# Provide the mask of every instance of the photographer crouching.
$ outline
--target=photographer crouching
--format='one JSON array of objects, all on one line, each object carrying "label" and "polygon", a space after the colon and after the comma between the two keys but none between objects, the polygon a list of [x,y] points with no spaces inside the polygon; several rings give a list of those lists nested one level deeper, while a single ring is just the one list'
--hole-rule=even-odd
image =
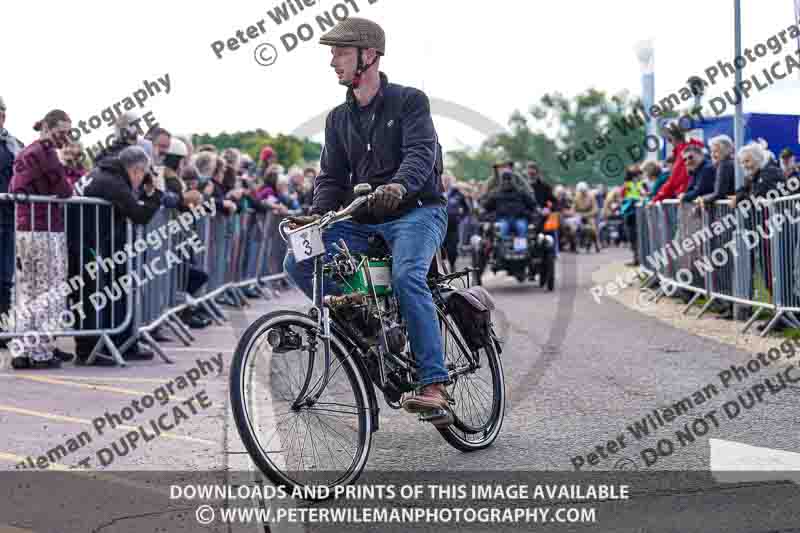
[{"label": "photographer crouching", "polygon": [[[161,206],[161,192],[155,189],[149,156],[138,146],[130,146],[120,151],[118,155],[104,158],[93,171],[81,180],[83,196],[105,199],[113,205],[115,213],[111,227],[111,208],[107,206],[93,207],[83,210],[83,236],[82,275],[84,284],[83,293],[83,309],[85,316],[82,322],[82,329],[98,329],[118,326],[125,317],[127,298],[122,297],[100,309],[95,310],[89,296],[94,292],[117,283],[127,273],[127,263],[118,266],[108,274],[101,268],[96,268],[95,280],[85,265],[98,259],[112,257],[115,252],[123,251],[126,240],[126,222],[145,226]],[[76,364],[85,364],[99,338],[95,336],[76,337]],[[153,359],[153,352],[140,350],[135,342],[122,354],[125,361]],[[127,328],[120,333],[109,336],[116,347],[120,347],[135,334],[132,319]],[[108,355],[95,358],[94,365],[109,366],[116,364]],[[96,231],[96,227],[105,228],[110,227],[110,231]],[[115,324],[112,324],[112,309]]]}]

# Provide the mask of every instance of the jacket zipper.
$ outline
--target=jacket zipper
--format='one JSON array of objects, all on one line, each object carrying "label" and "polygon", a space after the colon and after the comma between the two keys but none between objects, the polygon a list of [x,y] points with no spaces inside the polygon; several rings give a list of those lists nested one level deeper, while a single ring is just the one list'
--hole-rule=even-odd
[{"label": "jacket zipper", "polygon": [[[382,101],[378,102],[375,102],[375,108],[372,114],[369,130],[368,130],[366,139],[363,137],[360,124],[360,120],[358,116],[359,111],[354,111],[353,108],[358,109],[357,101],[354,100],[353,106],[349,109],[351,121],[357,126],[354,129],[360,141],[366,145],[366,152],[372,152],[372,142],[376,126],[376,118],[378,113],[382,107]],[[381,91],[374,98],[382,98]]]}]

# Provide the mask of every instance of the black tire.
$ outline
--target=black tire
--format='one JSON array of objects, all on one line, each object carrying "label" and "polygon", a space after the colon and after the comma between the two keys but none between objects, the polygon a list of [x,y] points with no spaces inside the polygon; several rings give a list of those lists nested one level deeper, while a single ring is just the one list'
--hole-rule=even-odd
[{"label": "black tire", "polygon": [[[272,437],[264,446],[259,438],[264,431],[255,427],[250,418],[251,411],[258,418],[258,406],[262,403],[270,407],[284,409],[284,405],[292,401],[291,393],[275,396],[270,388],[265,398],[261,393],[255,403],[251,391],[259,375],[246,372],[262,358],[259,342],[266,340],[268,332],[278,326],[317,331],[317,323],[307,315],[293,311],[284,310],[266,314],[253,323],[239,340],[231,365],[230,380],[231,403],[234,420],[240,436],[252,460],[265,476],[277,485],[289,488],[317,485],[333,486],[353,483],[362,472],[369,454],[373,430],[371,413],[374,407],[366,387],[372,385],[361,371],[357,363],[347,354],[337,338],[332,339],[331,381],[338,369],[344,369],[343,376],[347,381],[344,387],[352,386],[356,421],[357,447],[349,465],[344,464],[340,475],[329,482],[318,479],[308,480],[296,479],[279,467],[272,458],[270,454],[285,454],[290,465],[291,451],[285,452],[283,448],[291,448],[295,434],[291,433],[289,445],[278,444],[279,451],[265,451],[265,446],[269,447]],[[297,411],[297,441],[303,412],[312,413],[304,419],[310,435],[319,437],[310,430],[309,419],[314,415],[322,426],[332,427],[333,421],[327,418],[328,424],[309,407],[296,410],[292,409],[275,417],[268,411],[267,418],[270,422]],[[314,362],[307,364],[296,358],[300,370],[306,364],[308,371],[305,378],[300,374],[296,383],[304,381],[311,383],[314,377]],[[276,353],[268,359],[268,375],[276,374],[269,381],[277,381],[279,363],[275,363]],[[300,451],[299,470],[305,467],[306,458],[303,447]],[[324,472],[334,476],[339,474],[337,468]],[[278,428],[284,420],[275,424],[275,435],[279,434]],[[322,464],[324,451],[319,452],[315,449]],[[295,383],[293,379],[289,380],[282,378],[284,382],[290,385]],[[316,359],[323,361],[322,353],[318,353]],[[316,372],[321,372],[322,364],[318,364]],[[331,390],[336,386],[333,381],[328,386]],[[334,453],[329,449],[331,458],[335,463]],[[312,451],[311,462],[317,463]],[[318,347],[322,352],[322,343],[318,341]],[[327,398],[325,391],[319,400]],[[319,411],[338,412],[329,409]],[[309,356],[305,361],[312,361]]]},{"label": "black tire", "polygon": [[550,253],[545,259],[541,267],[540,282],[540,287],[544,288],[546,286],[547,290],[552,292],[554,290],[555,282],[555,257]]},{"label": "black tire", "polygon": [[[502,362],[493,342],[488,347],[479,349],[478,356],[482,367],[473,372],[460,375],[447,386],[447,392],[456,402],[451,407],[454,417],[454,425],[437,429],[448,444],[461,451],[468,452],[484,449],[491,445],[499,434],[504,419],[505,409],[505,387]],[[440,325],[445,355],[445,365],[450,371],[453,364],[457,367],[472,356],[452,320],[442,320],[440,315]],[[477,402],[487,397],[487,391],[468,400],[464,397],[471,389],[478,391],[477,387],[487,383],[486,376],[487,370],[491,380],[491,406],[487,407],[485,420],[474,418],[479,409]]]},{"label": "black tire", "polygon": [[479,251],[473,251],[472,256],[472,267],[477,270],[473,270],[473,280],[474,284],[479,286],[482,285],[482,275],[484,271],[485,267],[483,262]]}]

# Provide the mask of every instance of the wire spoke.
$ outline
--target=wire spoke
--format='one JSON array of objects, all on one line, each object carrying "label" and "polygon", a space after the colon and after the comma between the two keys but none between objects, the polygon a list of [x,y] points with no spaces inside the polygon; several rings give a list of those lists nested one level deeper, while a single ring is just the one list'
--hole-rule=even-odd
[{"label": "wire spoke", "polygon": [[[317,349],[312,352],[315,342],[304,342],[300,348],[283,353],[268,353],[269,347],[259,339],[251,349],[256,350],[248,367],[248,374],[261,377],[250,381],[251,385],[244,390],[246,405],[255,401],[268,407],[257,414],[254,409],[245,410],[248,417],[258,416],[261,424],[250,424],[256,428],[265,428],[254,433],[262,453],[271,468],[298,482],[306,483],[313,476],[313,483],[321,483],[320,476],[324,476],[327,483],[335,483],[341,479],[341,472],[349,472],[362,459],[368,448],[362,447],[369,436],[365,432],[365,417],[370,416],[369,405],[364,404],[358,369],[352,368],[352,362],[333,345],[324,389],[320,390],[325,377],[325,362],[321,342],[316,343]],[[290,321],[282,323],[275,322],[273,327],[299,335],[305,340],[310,328]],[[293,407],[305,383],[307,391],[320,394],[311,402]],[[259,387],[268,389],[262,392]]]}]

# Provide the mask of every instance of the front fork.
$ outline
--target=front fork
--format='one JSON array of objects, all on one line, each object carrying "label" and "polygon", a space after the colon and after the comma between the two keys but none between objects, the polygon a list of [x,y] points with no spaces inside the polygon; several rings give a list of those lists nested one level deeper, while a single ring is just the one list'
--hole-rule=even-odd
[{"label": "front fork", "polygon": [[[309,312],[309,316],[317,322],[318,330],[322,331],[322,341],[324,353],[325,364],[322,378],[317,389],[309,390],[315,355],[315,348],[310,349],[312,353],[309,359],[309,370],[305,381],[292,407],[297,410],[303,405],[310,406],[317,402],[328,384],[331,359],[331,339],[332,341],[330,310],[324,303],[324,283],[322,255],[314,258],[313,293],[313,305]],[[373,433],[379,429],[379,410],[373,387],[368,387],[367,392]],[[356,362],[361,368],[363,375],[368,375],[360,359],[356,358]],[[317,340],[312,338],[310,342]]]},{"label": "front fork", "polygon": [[313,369],[316,349],[313,345],[316,338],[309,338],[310,350],[309,365],[306,378],[292,406],[295,410],[304,405],[311,406],[317,402],[328,384],[331,359],[331,344],[330,311],[323,301],[324,289],[324,281],[322,256],[318,256],[314,259],[313,282],[313,291],[312,295],[313,305],[308,314],[312,319],[317,321],[318,329],[322,331],[322,339],[324,358],[323,377],[315,389],[309,390]]}]

